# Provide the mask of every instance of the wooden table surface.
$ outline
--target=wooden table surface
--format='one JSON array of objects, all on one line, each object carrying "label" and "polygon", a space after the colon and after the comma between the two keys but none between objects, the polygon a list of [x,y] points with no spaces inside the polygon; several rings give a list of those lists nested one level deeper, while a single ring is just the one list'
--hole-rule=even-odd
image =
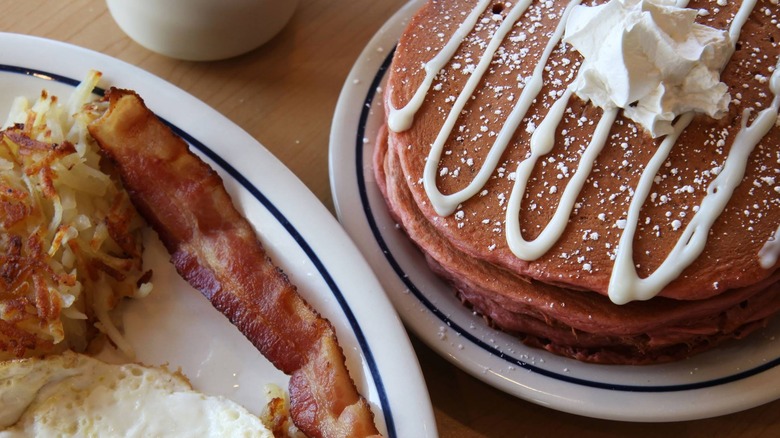
[{"label": "wooden table surface", "polygon": [[[333,207],[328,178],[328,138],[335,105],[348,72],[370,38],[405,2],[401,0],[368,1],[350,0],[304,0],[288,26],[270,42],[247,55],[223,61],[202,63],[178,61],[150,52],[132,41],[115,25],[102,0],[55,1],[29,0],[22,1],[0,0],[0,30],[45,37],[92,49],[134,64],[184,89],[226,116],[261,142],[298,176],[332,212]],[[494,389],[461,371],[412,337],[428,386],[441,437],[559,437],[767,437],[780,437],[780,401],[724,417],[677,423],[638,424],[592,419],[559,412],[518,399]]]}]

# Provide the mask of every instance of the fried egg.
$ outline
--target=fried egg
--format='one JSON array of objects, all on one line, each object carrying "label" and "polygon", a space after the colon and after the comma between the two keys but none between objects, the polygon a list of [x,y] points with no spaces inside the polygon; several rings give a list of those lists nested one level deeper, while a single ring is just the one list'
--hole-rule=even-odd
[{"label": "fried egg", "polygon": [[66,352],[62,354],[41,359],[36,358],[16,360],[0,363],[0,438],[28,436],[44,437],[52,436],[147,437],[178,436],[217,437],[234,436],[272,438],[273,434],[266,428],[260,419],[235,402],[220,396],[209,396],[194,390],[185,376],[162,367],[149,367],[136,364],[109,364],[82,354]]}]

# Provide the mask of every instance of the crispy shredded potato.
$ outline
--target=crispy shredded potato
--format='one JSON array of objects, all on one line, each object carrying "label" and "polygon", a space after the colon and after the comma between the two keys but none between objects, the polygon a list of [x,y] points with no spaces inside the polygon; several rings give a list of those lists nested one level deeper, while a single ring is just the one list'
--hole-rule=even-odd
[{"label": "crispy shredded potato", "polygon": [[102,74],[93,71],[74,91],[66,103],[44,90],[32,104],[24,97],[16,98],[0,136],[0,360],[69,350],[84,351],[90,342],[102,333],[131,358],[133,353],[112,319],[110,314],[122,297],[140,297],[150,293],[150,272],[143,272],[141,229],[143,223],[117,179],[103,168],[97,147],[87,130],[87,124],[99,116],[101,103],[93,102],[92,92]]},{"label": "crispy shredded potato", "polygon": [[274,437],[279,438],[305,438],[305,435],[296,427],[291,418],[289,396],[282,388],[274,384],[266,384],[265,389],[267,403],[263,411],[260,416],[261,420],[266,427],[273,432]]}]

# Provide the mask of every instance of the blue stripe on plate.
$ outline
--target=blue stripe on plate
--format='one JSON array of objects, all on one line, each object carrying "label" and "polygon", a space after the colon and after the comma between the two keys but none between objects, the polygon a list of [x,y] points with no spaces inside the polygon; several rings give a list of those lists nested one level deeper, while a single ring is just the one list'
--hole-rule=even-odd
[{"label": "blue stripe on plate", "polygon": [[643,386],[635,385],[628,385],[582,379],[554,372],[531,364],[499,350],[474,336],[440,311],[417,287],[395,258],[385,241],[376,223],[368,197],[363,163],[364,141],[367,122],[375,93],[391,63],[395,49],[393,49],[381,64],[369,88],[363,104],[356,137],[356,151],[355,166],[360,196],[366,218],[374,236],[386,259],[398,277],[412,293],[432,314],[457,333],[485,351],[514,365],[544,376],[565,382],[594,388],[630,392],[656,393],[685,391],[712,387],[740,380],[756,375],[780,365],[780,356],[759,366],[737,373],[710,380],[688,384]]},{"label": "blue stripe on plate", "polygon": [[[375,384],[389,437],[397,437],[393,417],[385,388],[370,347],[352,311],[338,286],[318,256],[294,226],[284,215],[260,190],[218,154],[180,128],[168,121],[161,118],[175,133],[183,138],[191,145],[213,161],[233,178],[257,200],[284,228],[304,252],[316,268],[328,286],[339,304],[355,334],[368,366]],[[0,71],[10,72],[66,84],[76,87],[81,81],[72,78],[49,72],[18,66],[0,64]],[[104,89],[96,88],[94,93],[103,96]]]}]

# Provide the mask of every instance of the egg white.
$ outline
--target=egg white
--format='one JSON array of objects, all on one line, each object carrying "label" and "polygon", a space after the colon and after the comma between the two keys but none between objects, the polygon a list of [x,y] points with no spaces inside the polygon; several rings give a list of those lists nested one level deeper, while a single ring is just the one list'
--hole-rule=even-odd
[{"label": "egg white", "polygon": [[50,436],[151,437],[187,436],[212,437],[236,436],[272,438],[273,434],[264,426],[260,419],[236,403],[224,397],[208,396],[194,390],[184,376],[161,367],[148,367],[137,364],[109,364],[82,354],[68,352],[44,358],[16,360],[0,363],[0,438],[27,436],[45,437]]}]

